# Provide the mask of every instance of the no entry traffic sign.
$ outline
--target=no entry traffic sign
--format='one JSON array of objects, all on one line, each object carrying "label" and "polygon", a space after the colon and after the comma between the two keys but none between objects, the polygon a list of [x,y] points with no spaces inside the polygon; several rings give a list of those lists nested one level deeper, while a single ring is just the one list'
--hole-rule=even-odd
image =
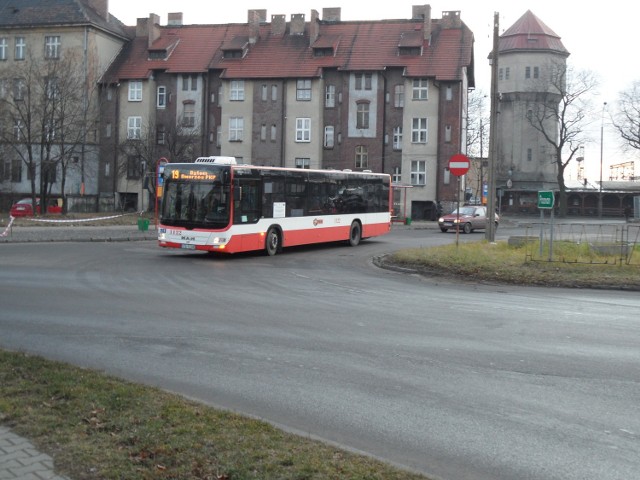
[{"label": "no entry traffic sign", "polygon": [[467,173],[470,167],[470,161],[465,155],[461,154],[456,154],[451,157],[449,161],[449,169],[452,174],[456,176],[461,176]]}]

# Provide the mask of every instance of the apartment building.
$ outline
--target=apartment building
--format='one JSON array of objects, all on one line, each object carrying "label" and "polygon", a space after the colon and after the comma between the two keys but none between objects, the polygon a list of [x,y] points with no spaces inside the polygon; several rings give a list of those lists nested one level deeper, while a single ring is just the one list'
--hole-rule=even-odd
[{"label": "apartment building", "polygon": [[[101,139],[98,133],[99,109],[97,82],[131,36],[130,30],[108,12],[108,0],[13,0],[0,5],[0,171],[0,201],[4,211],[17,198],[31,195],[32,185],[40,185],[41,176],[45,171],[52,196],[66,196],[69,208],[97,210],[102,194],[106,195],[106,206],[112,205],[113,193],[99,189],[99,146]],[[59,115],[51,114],[45,120],[45,113],[55,108]],[[67,103],[66,112],[62,110],[62,96]],[[46,160],[49,164],[44,171],[40,164]],[[72,123],[71,100],[74,110]]]},{"label": "apartment building", "polygon": [[400,214],[417,218],[432,218],[437,199],[455,199],[459,194],[457,180],[448,173],[448,158],[464,150],[467,89],[474,87],[473,34],[462,21],[458,11],[444,12],[439,19],[432,18],[430,5],[413,6],[408,19],[369,21],[342,21],[340,8],[327,8],[306,14],[272,15],[267,22],[267,10],[249,9],[246,23],[218,25],[183,25],[181,13],[170,13],[167,25],[161,25],[156,14],[138,20],[134,38],[127,43],[100,82],[102,103],[100,172],[102,189],[110,187],[106,172],[118,173],[112,184],[116,205],[140,209],[151,206],[155,166],[160,157],[173,161],[190,161],[201,155],[233,156],[243,163],[292,167],[367,170],[390,173],[396,184],[412,188],[398,189]]}]

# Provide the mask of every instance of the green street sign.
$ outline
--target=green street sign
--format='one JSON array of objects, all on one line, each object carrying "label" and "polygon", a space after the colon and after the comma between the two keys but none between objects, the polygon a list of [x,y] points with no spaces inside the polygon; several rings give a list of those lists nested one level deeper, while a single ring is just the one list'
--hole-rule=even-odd
[{"label": "green street sign", "polygon": [[554,206],[554,195],[553,191],[538,191],[538,200],[537,207],[540,209],[552,209]]}]

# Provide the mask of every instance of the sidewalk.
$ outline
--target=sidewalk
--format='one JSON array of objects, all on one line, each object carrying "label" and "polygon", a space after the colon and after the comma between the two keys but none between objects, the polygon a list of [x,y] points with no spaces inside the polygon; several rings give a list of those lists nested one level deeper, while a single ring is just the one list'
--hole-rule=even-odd
[{"label": "sidewalk", "polygon": [[53,461],[51,457],[38,451],[29,441],[17,435],[6,427],[0,426],[0,480],[69,480],[68,477],[60,476],[54,472]]},{"label": "sidewalk", "polygon": [[26,226],[14,225],[6,231],[6,235],[2,236],[6,229],[0,225],[0,243],[41,242],[80,241],[95,242],[106,242],[152,240],[157,240],[155,225],[149,225],[148,230],[143,231],[134,225],[102,226],[85,226],[72,224],[61,226]]}]

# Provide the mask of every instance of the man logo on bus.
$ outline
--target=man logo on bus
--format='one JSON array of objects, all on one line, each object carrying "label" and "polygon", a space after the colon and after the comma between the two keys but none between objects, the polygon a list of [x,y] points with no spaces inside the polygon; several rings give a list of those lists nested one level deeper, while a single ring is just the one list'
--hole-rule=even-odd
[{"label": "man logo on bus", "polygon": [[313,225],[316,226],[322,224],[323,224],[323,220],[322,219],[318,219],[316,217],[313,221]]}]

